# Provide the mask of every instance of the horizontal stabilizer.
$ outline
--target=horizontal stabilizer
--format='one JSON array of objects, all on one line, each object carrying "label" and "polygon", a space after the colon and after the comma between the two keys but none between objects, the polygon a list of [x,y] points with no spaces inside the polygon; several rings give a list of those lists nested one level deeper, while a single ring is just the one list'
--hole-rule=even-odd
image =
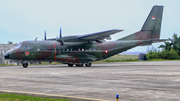
[{"label": "horizontal stabilizer", "polygon": [[146,40],[151,42],[153,43],[162,42],[168,41],[172,41],[174,39],[153,39],[151,40]]},{"label": "horizontal stabilizer", "polygon": [[168,41],[172,41],[174,39],[153,39],[149,40],[143,40],[143,44],[140,44],[140,46],[152,45],[150,44],[154,43],[163,42]]}]

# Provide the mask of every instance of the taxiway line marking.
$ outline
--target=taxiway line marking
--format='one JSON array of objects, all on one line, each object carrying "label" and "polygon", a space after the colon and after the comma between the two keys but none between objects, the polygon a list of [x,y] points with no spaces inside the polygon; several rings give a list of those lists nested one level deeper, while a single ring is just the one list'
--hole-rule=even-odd
[{"label": "taxiway line marking", "polygon": [[51,94],[37,93],[29,92],[15,91],[1,90],[0,91],[0,92],[9,93],[21,94],[34,95],[40,95],[38,96],[42,95],[40,96],[54,97],[64,98],[77,99],[84,100],[97,101],[109,101],[109,100],[95,99],[91,98],[79,97],[71,96],[57,95]]}]

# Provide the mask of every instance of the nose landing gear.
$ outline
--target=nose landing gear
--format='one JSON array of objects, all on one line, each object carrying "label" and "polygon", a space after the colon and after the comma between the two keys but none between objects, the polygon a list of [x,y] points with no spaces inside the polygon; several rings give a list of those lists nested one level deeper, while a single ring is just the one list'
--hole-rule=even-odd
[{"label": "nose landing gear", "polygon": [[22,64],[24,68],[27,68],[28,67],[28,63],[24,63]]}]

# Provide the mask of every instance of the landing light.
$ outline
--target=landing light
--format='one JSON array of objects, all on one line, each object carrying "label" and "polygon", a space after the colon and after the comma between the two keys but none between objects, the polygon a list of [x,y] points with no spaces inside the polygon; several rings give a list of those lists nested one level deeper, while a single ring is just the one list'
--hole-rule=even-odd
[{"label": "landing light", "polygon": [[105,49],[105,53],[108,53],[107,49],[106,51]]}]

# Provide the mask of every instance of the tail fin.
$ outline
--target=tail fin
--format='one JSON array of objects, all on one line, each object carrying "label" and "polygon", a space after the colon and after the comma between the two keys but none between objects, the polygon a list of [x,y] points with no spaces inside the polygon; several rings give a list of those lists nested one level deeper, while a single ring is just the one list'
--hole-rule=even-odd
[{"label": "tail fin", "polygon": [[163,10],[163,6],[154,6],[149,14],[149,15],[146,20],[140,31],[132,34],[128,36],[124,37],[120,39],[117,40],[144,40],[155,39],[159,39],[160,35],[161,26],[162,18]]}]

